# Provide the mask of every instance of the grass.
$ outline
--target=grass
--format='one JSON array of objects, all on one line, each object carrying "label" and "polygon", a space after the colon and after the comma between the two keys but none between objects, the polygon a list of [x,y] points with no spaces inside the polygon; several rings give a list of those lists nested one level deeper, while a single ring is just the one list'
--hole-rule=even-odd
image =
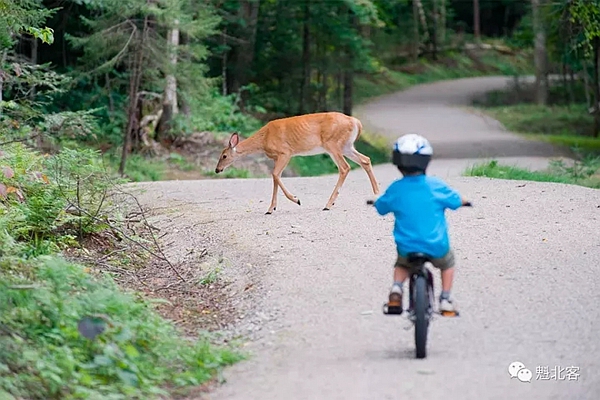
[{"label": "grass", "polygon": [[593,117],[588,113],[584,104],[572,105],[565,105],[543,106],[532,104],[515,104],[517,105],[491,107],[483,109],[485,113],[498,120],[510,131],[523,134],[532,139],[546,141],[558,145],[576,149],[583,152],[600,154],[600,137],[591,137],[594,123]]},{"label": "grass", "polygon": [[230,166],[220,174],[216,174],[213,169],[208,169],[204,171],[204,175],[208,177],[220,177],[226,179],[249,178],[254,177],[252,173],[248,170],[234,167],[235,166]]},{"label": "grass", "polygon": [[512,88],[508,90],[489,92],[484,99],[473,104],[480,110],[499,121],[510,131],[521,134],[531,139],[549,142],[556,145],[571,148],[580,153],[595,154],[600,154],[600,137],[593,137],[594,119],[589,113],[585,101],[585,90],[582,82],[573,82],[570,93],[563,84],[557,83],[550,86],[549,92],[548,105],[544,106],[535,104],[535,94],[533,85],[522,83],[519,88]]},{"label": "grass", "polygon": [[571,184],[593,188],[600,189],[600,157],[588,157],[580,161],[576,161],[574,165],[570,167],[559,161],[553,161],[547,171],[533,171],[513,166],[505,165],[501,165],[495,160],[485,163],[477,164],[467,169],[464,174],[465,176],[484,177],[502,179],[558,183]]},{"label": "grass", "polygon": [[542,135],[567,136],[588,136],[589,140],[593,129],[593,116],[588,113],[584,104],[579,104],[568,106],[563,105],[547,106],[543,106],[535,104],[518,104],[510,106],[501,106],[485,108],[485,112],[501,122],[506,128],[512,131],[519,132]]}]

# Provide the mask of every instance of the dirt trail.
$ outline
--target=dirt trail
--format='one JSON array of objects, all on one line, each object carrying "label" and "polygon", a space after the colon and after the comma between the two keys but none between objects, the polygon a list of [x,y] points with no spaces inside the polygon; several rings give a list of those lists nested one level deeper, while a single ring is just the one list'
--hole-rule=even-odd
[{"label": "dirt trail", "polygon": [[[226,371],[227,382],[205,398],[210,399],[289,399],[390,399],[409,398],[453,400],[522,398],[531,399],[597,399],[600,386],[597,333],[600,328],[600,312],[595,306],[599,284],[600,246],[597,232],[600,216],[600,191],[564,185],[459,177],[462,160],[436,160],[431,169],[473,201],[476,207],[448,213],[452,241],[457,257],[457,272],[454,293],[462,313],[461,318],[434,320],[430,331],[428,359],[415,361],[413,331],[403,317],[384,316],[380,311],[391,283],[394,245],[391,233],[393,217],[380,218],[364,201],[373,197],[366,174],[361,170],[352,171],[332,211],[321,211],[338,177],[286,178],[286,186],[302,200],[302,207],[281,198],[277,212],[265,216],[272,185],[269,179],[178,181],[142,184],[147,191],[139,199],[152,207],[183,207],[177,222],[181,229],[171,231],[163,240],[177,243],[182,249],[200,234],[225,250],[232,261],[225,273],[237,283],[231,286],[241,308],[240,332],[255,334],[246,347],[253,357]],[[452,129],[478,138],[484,144],[500,138],[490,130],[478,130],[476,121],[447,105],[426,103],[429,93],[441,93],[451,82],[423,86],[360,109],[362,118],[387,128],[391,136],[426,125],[436,149],[449,149],[460,136],[434,138],[434,132]],[[577,367],[578,380],[537,380],[536,367]],[[531,384],[509,378],[508,365],[518,360],[533,372]],[[385,109],[394,107],[397,97],[409,102],[423,101],[411,117],[394,110],[382,118]],[[399,176],[391,165],[376,166],[375,173],[383,189]],[[516,148],[507,140],[503,152]],[[439,278],[436,274],[436,296],[439,290]]]}]

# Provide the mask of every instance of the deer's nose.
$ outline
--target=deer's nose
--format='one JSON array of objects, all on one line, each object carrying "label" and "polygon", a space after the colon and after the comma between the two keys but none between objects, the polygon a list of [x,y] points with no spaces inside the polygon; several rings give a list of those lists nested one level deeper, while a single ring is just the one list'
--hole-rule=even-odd
[{"label": "deer's nose", "polygon": [[217,173],[217,174],[221,172],[221,171],[223,171],[218,168],[215,169],[215,173]]}]

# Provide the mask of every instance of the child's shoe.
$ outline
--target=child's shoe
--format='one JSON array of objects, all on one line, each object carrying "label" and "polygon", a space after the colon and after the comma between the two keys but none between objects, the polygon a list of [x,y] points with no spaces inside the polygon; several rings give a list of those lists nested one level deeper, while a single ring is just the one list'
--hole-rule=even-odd
[{"label": "child's shoe", "polygon": [[458,312],[456,306],[452,300],[448,298],[440,298],[439,310],[442,315],[444,315],[444,314],[449,316],[458,315]]},{"label": "child's shoe", "polygon": [[389,294],[388,305],[390,307],[397,307],[401,309],[402,307],[402,290],[400,286],[396,284],[394,284],[391,289]]}]

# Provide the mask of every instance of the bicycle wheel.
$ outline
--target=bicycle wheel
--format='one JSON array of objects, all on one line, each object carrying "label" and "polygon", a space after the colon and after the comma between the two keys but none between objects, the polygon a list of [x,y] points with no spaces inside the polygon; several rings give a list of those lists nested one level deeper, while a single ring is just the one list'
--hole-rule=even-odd
[{"label": "bicycle wheel", "polygon": [[420,359],[426,357],[426,350],[428,330],[428,324],[427,311],[429,306],[427,288],[427,279],[423,276],[417,276],[415,280],[414,295],[414,313],[416,357]]}]

